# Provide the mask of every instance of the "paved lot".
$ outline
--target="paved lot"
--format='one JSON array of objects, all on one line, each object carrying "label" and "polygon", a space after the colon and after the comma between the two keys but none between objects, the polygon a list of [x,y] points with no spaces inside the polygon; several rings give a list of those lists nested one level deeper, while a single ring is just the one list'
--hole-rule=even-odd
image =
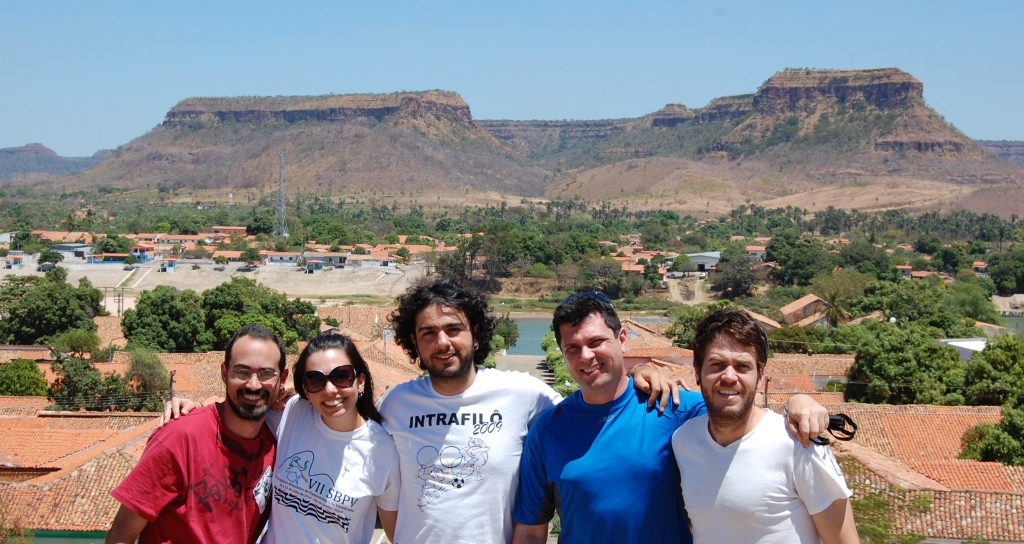
[{"label": "paved lot", "polygon": [[[228,264],[223,271],[216,271],[213,264],[200,264],[199,269],[192,270],[192,263],[179,263],[179,268],[173,273],[160,273],[158,263],[141,264],[133,271],[125,271],[123,265],[62,264],[68,271],[68,281],[75,286],[82,277],[87,277],[94,286],[106,292],[105,303],[108,310],[116,316],[118,305],[114,288],[125,288],[122,309],[133,308],[137,294],[143,290],[151,290],[159,285],[167,285],[181,290],[190,289],[201,292],[226,282],[233,276],[249,277],[290,297],[301,297],[315,302],[321,298],[352,296],[373,296],[381,302],[391,301],[424,275],[424,268],[418,264],[397,269],[387,268],[355,268],[337,269],[314,275],[308,275],[296,266],[266,266],[251,272],[238,272],[239,264]],[[12,270],[0,269],[0,280],[7,275],[27,276],[32,275],[41,276],[33,262],[26,264],[24,268]]]},{"label": "paved lot", "polygon": [[500,355],[496,357],[497,368],[501,370],[510,370],[524,372],[528,373],[550,384],[553,378],[553,374],[547,369],[544,356],[536,355]]}]

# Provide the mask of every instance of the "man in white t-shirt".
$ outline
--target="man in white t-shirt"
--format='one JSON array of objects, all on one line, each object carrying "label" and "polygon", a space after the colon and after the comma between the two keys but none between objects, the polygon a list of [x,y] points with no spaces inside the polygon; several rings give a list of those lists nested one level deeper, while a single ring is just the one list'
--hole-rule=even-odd
[{"label": "man in white t-shirt", "polygon": [[694,344],[694,366],[708,413],[688,421],[673,434],[672,447],[680,470],[682,493],[696,544],[728,542],[786,542],[844,544],[859,542],[849,499],[852,494],[846,485],[841,469],[827,446],[804,447],[786,431],[783,416],[754,405],[754,395],[763,382],[768,348],[766,336],[755,321],[742,311],[720,311],[710,315],[697,326]]},{"label": "man in white t-shirt", "polygon": [[[380,403],[385,429],[393,437],[400,456],[401,490],[394,544],[433,543],[510,543],[512,534],[511,506],[515,505],[520,459],[529,424],[539,415],[556,404],[562,397],[543,382],[525,373],[479,368],[490,352],[496,319],[488,313],[488,295],[467,287],[453,278],[441,278],[414,286],[398,300],[398,308],[388,317],[395,331],[395,340],[429,376],[394,387]],[[655,371],[644,376],[651,380],[660,375]]]}]

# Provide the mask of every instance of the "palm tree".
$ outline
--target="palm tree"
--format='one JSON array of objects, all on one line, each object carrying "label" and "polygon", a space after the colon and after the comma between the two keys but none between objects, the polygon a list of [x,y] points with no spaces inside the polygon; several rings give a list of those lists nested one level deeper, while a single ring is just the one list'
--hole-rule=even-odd
[{"label": "palm tree", "polygon": [[843,322],[850,316],[849,306],[849,302],[846,298],[842,296],[838,290],[833,290],[826,293],[823,299],[828,305],[824,312],[824,316],[827,320],[829,325],[829,332],[834,327]]}]

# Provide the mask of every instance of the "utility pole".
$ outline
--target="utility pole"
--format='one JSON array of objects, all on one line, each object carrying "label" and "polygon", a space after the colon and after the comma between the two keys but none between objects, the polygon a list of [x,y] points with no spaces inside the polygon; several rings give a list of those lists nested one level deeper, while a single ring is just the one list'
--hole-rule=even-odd
[{"label": "utility pole", "polygon": [[289,236],[287,230],[286,207],[284,168],[285,165],[284,152],[279,152],[279,190],[277,206],[277,215],[276,219],[277,227],[277,235],[286,238]]},{"label": "utility pole", "polygon": [[767,409],[768,407],[768,385],[771,380],[771,376],[765,377],[764,386],[764,394],[763,392],[764,400],[764,408]]}]

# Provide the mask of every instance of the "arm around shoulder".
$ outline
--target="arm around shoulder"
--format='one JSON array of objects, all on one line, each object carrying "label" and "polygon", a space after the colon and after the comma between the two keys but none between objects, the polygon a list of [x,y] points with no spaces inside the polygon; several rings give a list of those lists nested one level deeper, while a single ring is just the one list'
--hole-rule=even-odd
[{"label": "arm around shoulder", "polygon": [[105,544],[129,544],[134,543],[145,527],[148,521],[125,506],[121,505],[113,520],[112,525],[106,536]]},{"label": "arm around shoulder", "polygon": [[549,524],[545,523],[540,525],[527,525],[515,523],[514,528],[512,544],[543,544],[547,541]]},{"label": "arm around shoulder", "polygon": [[859,538],[852,511],[852,506],[849,498],[836,500],[824,510],[811,516],[816,529],[824,544],[859,544]]}]

